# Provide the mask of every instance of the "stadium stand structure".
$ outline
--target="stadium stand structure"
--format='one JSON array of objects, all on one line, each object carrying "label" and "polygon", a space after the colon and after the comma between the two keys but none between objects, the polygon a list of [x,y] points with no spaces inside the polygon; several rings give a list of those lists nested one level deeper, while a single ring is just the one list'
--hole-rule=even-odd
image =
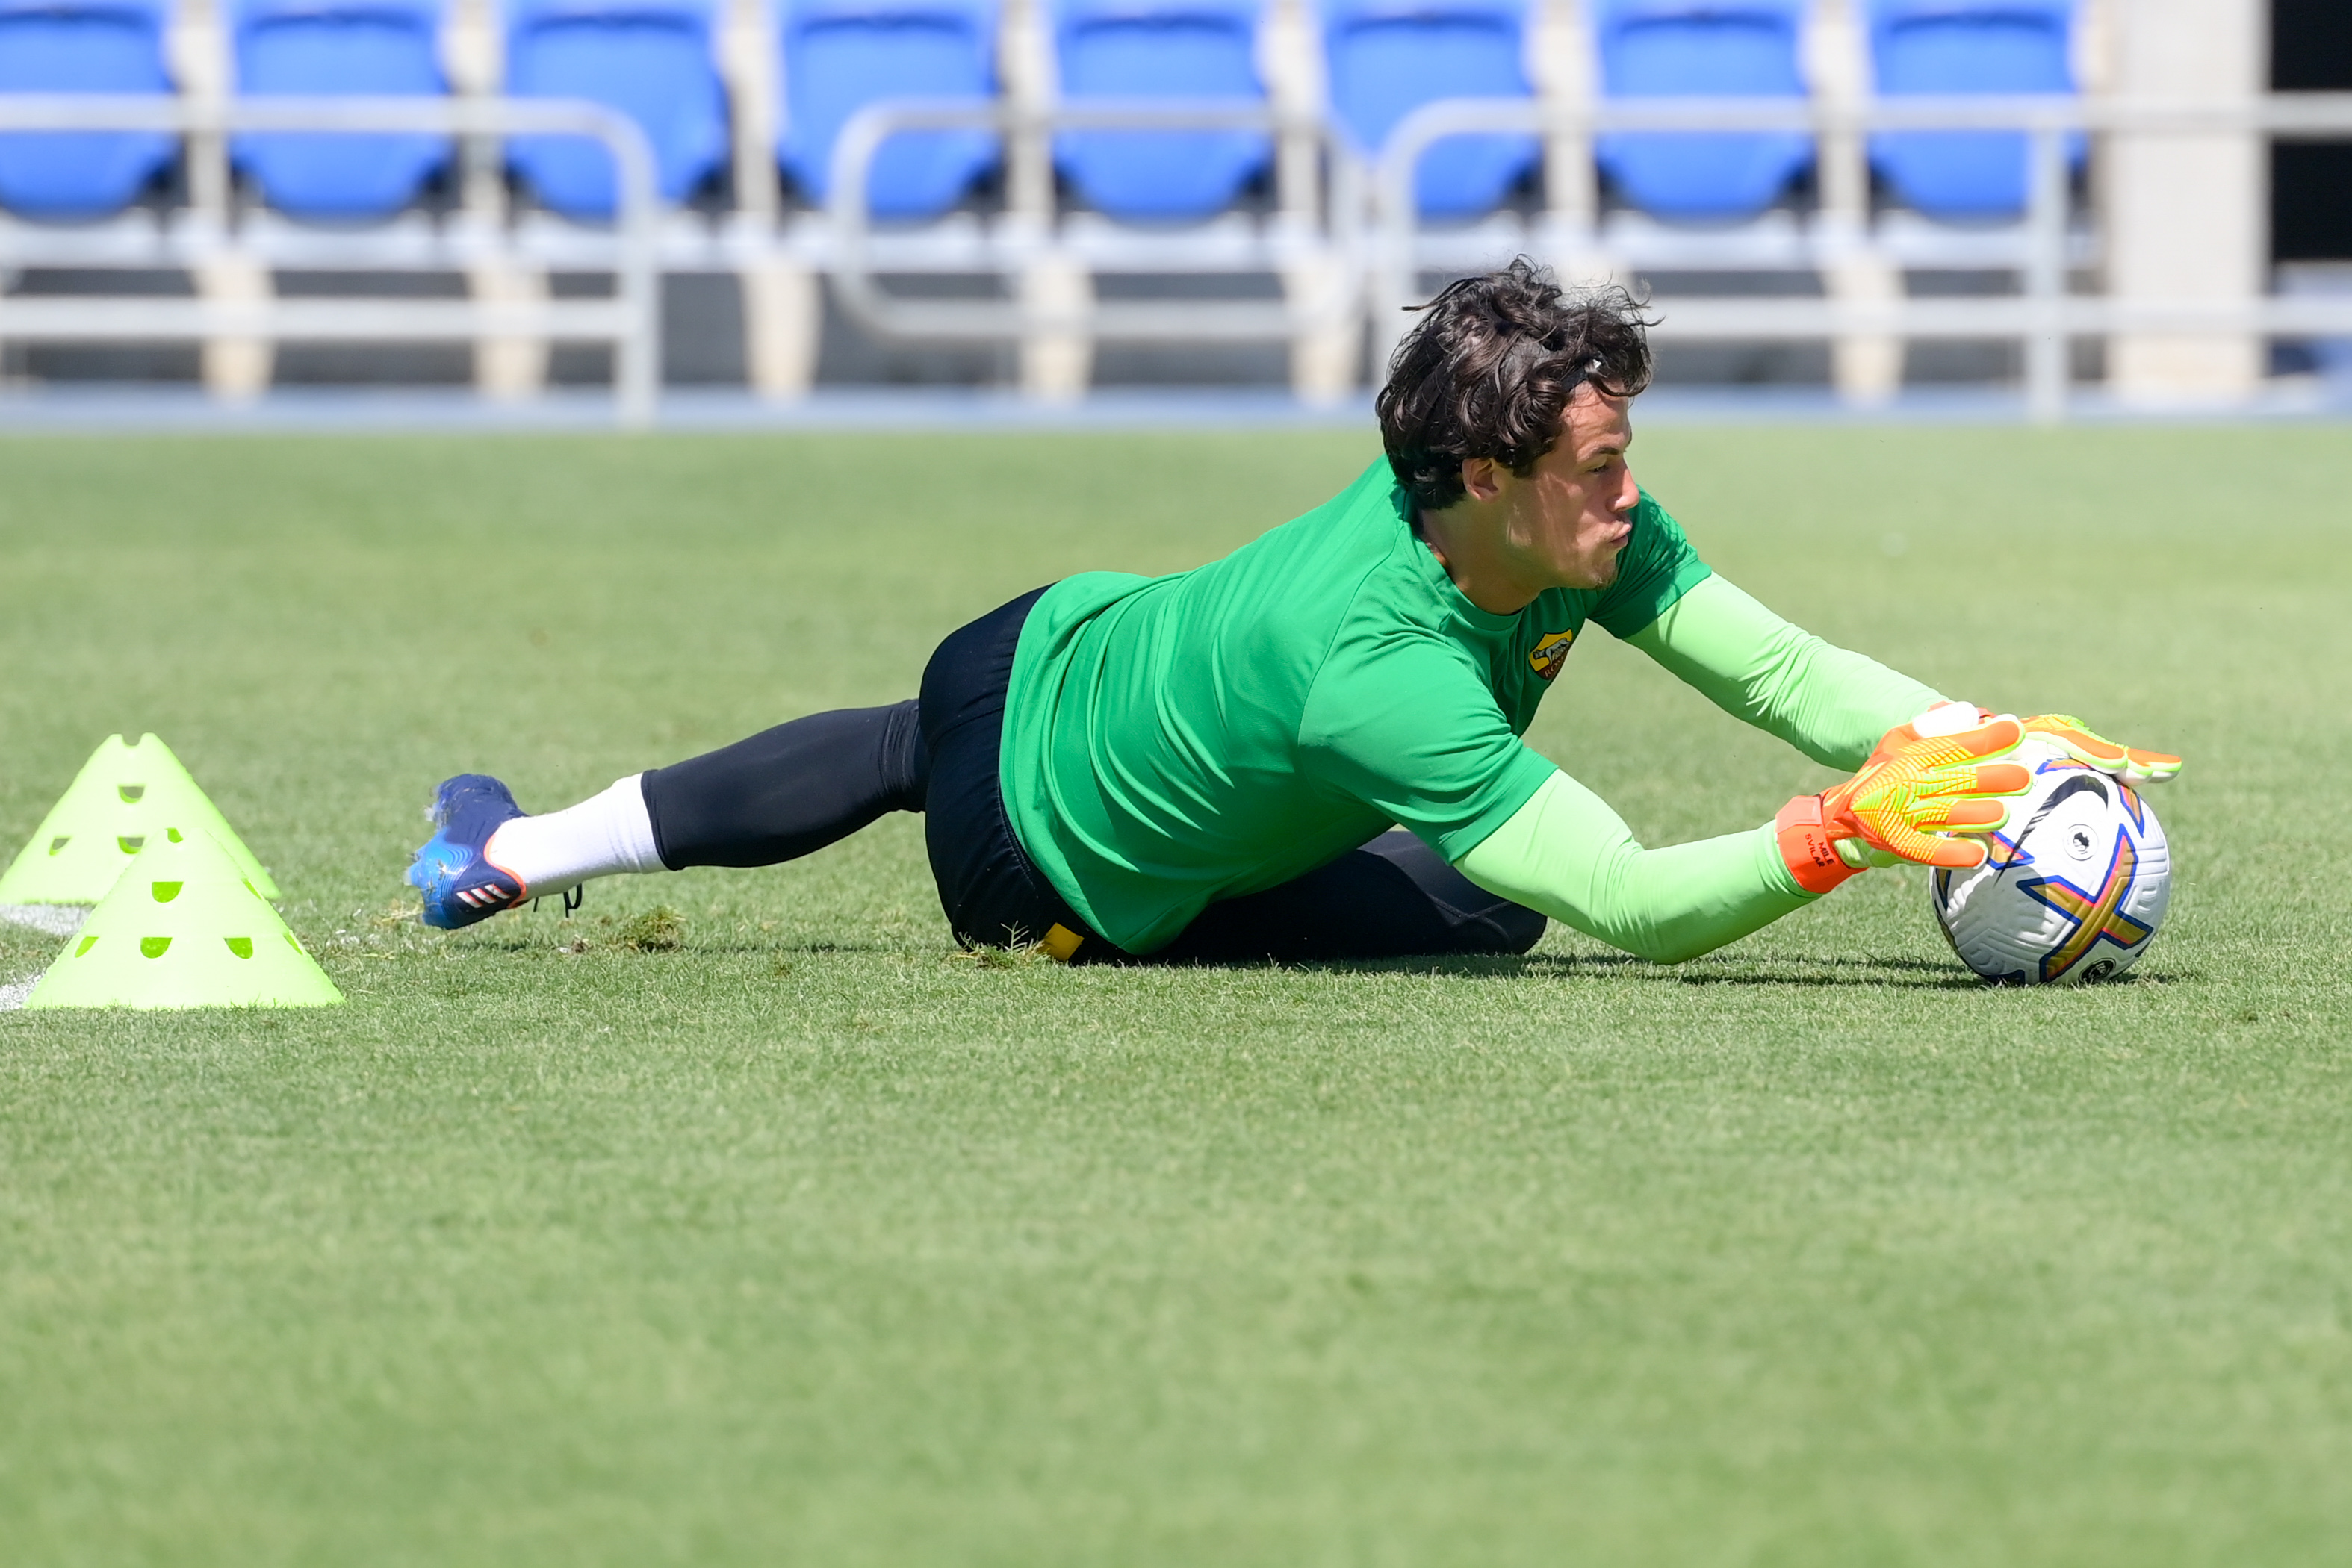
[{"label": "stadium stand structure", "polygon": [[[525,132],[518,120],[379,120],[364,134],[242,121],[233,136],[23,120],[0,133],[0,277],[37,268],[186,273],[199,296],[265,337],[274,277],[291,271],[444,274],[504,325],[474,343],[477,384],[518,396],[545,385],[557,274],[617,272],[624,235],[650,233],[658,271],[739,280],[744,380],[765,394],[806,389],[827,332],[899,333],[898,319],[957,322],[945,338],[1017,348],[1023,386],[1064,396],[1085,386],[1094,341],[1284,341],[1297,390],[1329,398],[1362,385],[1382,345],[1366,341],[1363,300],[1378,277],[1402,278],[1405,295],[1528,250],[1584,276],[1706,275],[1733,298],[1675,307],[1685,319],[1744,322],[1739,298],[1793,291],[1848,309],[1834,332],[1839,386],[1882,392],[1899,382],[1909,276],[1941,270],[2050,291],[2102,258],[2095,214],[2033,201],[2033,163],[2018,119],[1900,119],[1900,105],[2080,101],[2071,59],[2084,0],[0,0],[0,110],[30,95],[103,93],[176,102],[590,102],[626,118],[650,147],[660,212],[650,229],[617,208],[611,149],[584,135]],[[220,309],[205,329],[206,378],[225,392],[267,383],[267,347]],[[899,312],[885,278],[929,277],[970,309]],[[20,288],[0,312],[0,339],[36,332]],[[866,171],[856,193],[835,187],[845,147]],[[1139,290],[1162,289],[1166,308],[1128,308]]]},{"label": "stadium stand structure", "polygon": [[[2352,138],[2332,143],[2280,144],[2273,150],[2270,172],[2271,249],[2274,287],[2287,295],[2352,296]],[[2269,87],[2275,91],[2297,93],[2352,91],[2352,8],[2336,0],[2273,0]],[[2343,389],[2352,390],[2352,336],[2281,346],[2280,362],[2291,371],[2308,366]]]},{"label": "stadium stand structure", "polygon": [[[1059,93],[1066,101],[1172,99],[1257,105],[1266,99],[1255,58],[1262,7],[1258,0],[1058,0],[1054,30]],[[1118,220],[1144,223],[1193,222],[1223,211],[1265,167],[1273,151],[1268,137],[1244,131],[1094,131],[1067,132],[1055,139],[1055,165],[1076,194],[1094,209]]]},{"label": "stadium stand structure", "polygon": [[[166,64],[164,34],[168,0],[0,0],[0,93],[166,94],[174,89]],[[36,219],[83,219],[112,214],[131,204],[173,159],[177,144],[169,135],[148,132],[89,131],[18,134],[0,138],[0,206]]]},{"label": "stadium stand structure", "polygon": [[[784,122],[775,153],[796,191],[813,204],[823,204],[830,195],[831,164],[839,132],[853,114],[890,98],[990,99],[998,88],[994,59],[1001,18],[993,0],[785,0],[778,14]],[[932,218],[958,204],[1001,160],[1000,139],[980,131],[915,132],[891,140],[875,160],[866,200],[876,214],[893,219]]]},{"label": "stadium stand structure", "polygon": [[[365,95],[436,97],[448,90],[438,58],[440,0],[242,0],[234,15],[232,47],[237,91],[254,97]],[[293,217],[339,221],[386,217],[407,206],[449,163],[453,147],[446,137],[279,133],[238,137],[231,146],[234,162],[267,204]]]},{"label": "stadium stand structure", "polygon": [[[1875,89],[1882,96],[1998,94],[2074,95],[2076,85],[2070,57],[2074,0],[1872,0],[1869,34]],[[2024,211],[2028,192],[2027,141],[2023,134],[1995,132],[1895,132],[1871,138],[1871,162],[1898,198],[1930,216],[1969,222],[2013,217]],[[2079,167],[2085,143],[2076,137],[2070,145],[2070,161]]]},{"label": "stadium stand structure", "polygon": [[[1526,67],[1526,14],[1522,0],[1324,0],[1325,47],[1328,64],[1330,111],[1366,154],[1378,153],[1398,124],[1415,110],[1440,99],[1461,98],[1526,99],[1533,95]],[[1482,135],[1451,138],[1433,148],[1417,173],[1413,194],[1422,215],[1455,221],[1485,215],[1501,204],[1536,163],[1538,147],[1532,136]]]},{"label": "stadium stand structure", "polygon": [[[615,109],[635,121],[654,148],[660,197],[675,204],[693,194],[723,167],[728,146],[727,107],[713,61],[708,0],[516,0],[509,15],[506,88],[517,98],[580,99]],[[535,195],[556,212],[577,218],[607,218],[614,209],[614,176],[606,152],[581,138],[518,138],[509,151],[512,165]]]},{"label": "stadium stand structure", "polygon": [[[1603,92],[1612,98],[1677,97],[1803,99],[1807,91],[1798,61],[1804,0],[1602,0],[1597,32]],[[1748,217],[1772,204],[1813,160],[1811,139],[1793,132],[1624,132],[1602,137],[1597,150],[1599,162],[1630,205],[1664,218],[1706,221]]]}]

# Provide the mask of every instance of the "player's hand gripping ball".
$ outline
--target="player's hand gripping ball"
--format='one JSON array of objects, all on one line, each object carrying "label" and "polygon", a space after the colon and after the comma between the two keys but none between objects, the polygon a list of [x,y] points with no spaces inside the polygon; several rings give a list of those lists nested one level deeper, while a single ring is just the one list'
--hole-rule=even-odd
[{"label": "player's hand gripping ball", "polygon": [[2030,787],[2029,770],[2006,759],[2023,738],[2022,721],[2008,715],[1979,721],[1978,711],[1954,703],[1890,730],[1852,778],[1820,795],[1793,799],[1774,820],[1780,848],[1795,881],[1810,893],[1825,893],[1864,867],[1901,860],[1941,867],[1968,868],[1982,862],[1987,852],[1978,839],[1949,835],[1988,833],[2011,822],[2011,798]]},{"label": "player's hand gripping ball", "polygon": [[2088,734],[2075,720],[2026,720],[2028,734],[2013,758],[2032,769],[2032,782],[2005,827],[1980,835],[1988,856],[1975,868],[1937,869],[1930,880],[1930,904],[1955,952],[1977,975],[1999,984],[2068,984],[2108,978],[2130,968],[2147,951],[2168,907],[2171,870],[2166,833],[2137,786],[2178,772],[2179,758],[2124,748]]},{"label": "player's hand gripping ball", "polygon": [[2007,758],[2022,739],[2023,724],[2013,716],[1985,716],[1981,723],[1955,732],[1932,726],[1923,734],[1920,720],[1889,730],[1853,777],[1822,795],[1823,819],[1836,840],[1859,840],[1874,851],[1917,863],[1965,868],[1981,862],[1985,852],[1976,841],[1944,834],[1990,831],[2010,821],[2011,802],[2000,798],[2021,793],[2029,785],[2030,772]]}]

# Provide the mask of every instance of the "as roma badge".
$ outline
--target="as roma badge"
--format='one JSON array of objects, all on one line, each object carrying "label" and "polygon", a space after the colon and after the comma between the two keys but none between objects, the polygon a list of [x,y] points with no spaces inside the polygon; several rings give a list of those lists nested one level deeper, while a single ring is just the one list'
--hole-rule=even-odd
[{"label": "as roma badge", "polygon": [[1572,630],[1547,634],[1534,646],[1528,656],[1529,664],[1542,680],[1549,682],[1556,678],[1564,664],[1575,634]]}]

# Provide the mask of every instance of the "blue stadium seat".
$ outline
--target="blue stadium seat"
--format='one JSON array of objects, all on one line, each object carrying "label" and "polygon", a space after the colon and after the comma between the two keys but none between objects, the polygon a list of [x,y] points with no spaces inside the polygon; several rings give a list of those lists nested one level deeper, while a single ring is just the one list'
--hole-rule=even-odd
[{"label": "blue stadium seat", "polygon": [[[1376,152],[1400,120],[1429,100],[1461,97],[1523,99],[1532,94],[1524,68],[1524,11],[1522,0],[1324,0],[1324,24],[1331,110],[1354,141],[1368,152]],[[1535,164],[1539,145],[1533,136],[1480,135],[1452,138],[1433,145],[1419,162],[1415,202],[1424,216],[1457,218],[1475,216],[1497,206]]]},{"label": "blue stadium seat", "polygon": [[[1878,93],[1887,96],[1920,94],[2072,94],[2076,90],[2069,57],[2074,0],[1873,0],[1870,36]],[[2029,179],[2026,139],[2021,132],[1890,132],[1871,139],[1873,166],[1905,202],[1933,216],[1962,220],[2016,215],[2026,204]],[[2069,155],[2079,163],[2084,150],[2076,137]]]},{"label": "blue stadium seat", "polygon": [[[1800,30],[1806,0],[1603,0],[1596,23],[1603,94],[1621,99],[1660,97],[1803,98],[1806,89],[1799,68]],[[1812,159],[1811,139],[1797,132],[1638,132],[1601,137],[1596,158],[1627,201],[1655,215],[1680,220],[1723,221],[1749,216],[1772,204]]]},{"label": "blue stadium seat", "polygon": [[[652,146],[659,196],[667,202],[680,202],[723,166],[729,150],[726,108],[712,54],[708,0],[518,0],[508,16],[507,89],[512,96],[583,99],[604,104],[635,120]],[[610,155],[600,143],[580,137],[518,137],[509,143],[509,161],[545,204],[571,217],[594,218],[611,215],[618,198]]]},{"label": "blue stadium seat", "polygon": [[[173,88],[164,63],[163,33],[167,0],[0,0],[0,93],[169,93]],[[27,215],[48,218],[95,217],[128,205],[175,154],[175,138],[150,131],[0,134],[0,204]]]},{"label": "blue stadium seat", "polygon": [[[998,13],[995,0],[782,0],[777,16],[783,69],[785,120],[776,147],[780,163],[803,193],[820,204],[830,194],[830,162],[842,126],[870,103],[888,97],[986,98],[993,96]],[[878,216],[905,219],[932,216],[952,206],[998,159],[998,138],[982,131],[909,132],[888,139],[876,153],[867,187],[868,208]]]},{"label": "blue stadium seat", "polygon": [[[1265,97],[1255,58],[1262,0],[1060,0],[1055,34],[1061,94],[1074,103],[1099,98],[1180,98],[1257,105]],[[1229,204],[1244,185],[1264,169],[1271,154],[1271,139],[1255,132],[1210,131],[1195,132],[1079,131],[1056,138],[1055,158],[1064,175],[1085,200],[1112,216],[1129,221],[1180,221],[1208,216]]]},{"label": "blue stadium seat", "polygon": [[[240,95],[369,95],[436,96],[446,90],[436,54],[441,0],[243,0],[235,16],[233,46]],[[431,135],[281,134],[240,136],[233,145],[234,157],[271,204],[294,215],[331,219],[382,217],[404,206],[450,157],[449,139]]]}]

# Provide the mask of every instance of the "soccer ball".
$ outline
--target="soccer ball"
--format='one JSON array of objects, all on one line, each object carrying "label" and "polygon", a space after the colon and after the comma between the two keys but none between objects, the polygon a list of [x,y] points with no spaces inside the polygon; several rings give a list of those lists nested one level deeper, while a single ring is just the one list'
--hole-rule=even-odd
[{"label": "soccer ball", "polygon": [[2171,868],[2166,834],[2141,794],[2113,777],[2090,768],[2038,737],[2029,737],[2011,758],[2032,770],[2032,788],[2014,800],[2007,830],[1985,835],[1989,860],[1972,870],[1937,869],[1930,880],[1930,904],[1955,953],[1978,975],[1999,985],[2071,984],[2108,979],[2130,968],[2149,946],[2168,904]]}]

